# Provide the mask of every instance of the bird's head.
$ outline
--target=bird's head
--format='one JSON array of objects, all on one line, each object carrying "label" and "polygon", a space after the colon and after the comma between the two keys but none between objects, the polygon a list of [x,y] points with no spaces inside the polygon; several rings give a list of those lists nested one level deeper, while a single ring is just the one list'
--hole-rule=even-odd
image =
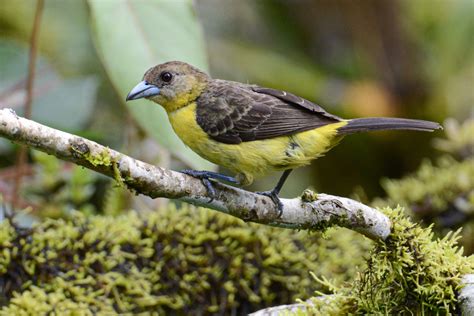
[{"label": "bird's head", "polygon": [[144,75],[143,80],[133,88],[127,96],[126,101],[144,98],[151,100],[163,106],[167,112],[172,112],[188,104],[196,99],[206,87],[210,78],[207,74],[192,66],[186,63],[177,61],[170,61],[150,68]]}]

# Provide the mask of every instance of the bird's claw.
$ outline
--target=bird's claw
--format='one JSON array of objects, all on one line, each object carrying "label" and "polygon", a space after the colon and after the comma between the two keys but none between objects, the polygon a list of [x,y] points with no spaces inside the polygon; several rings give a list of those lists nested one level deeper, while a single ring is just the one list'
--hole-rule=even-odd
[{"label": "bird's claw", "polygon": [[194,177],[200,179],[205,187],[210,198],[209,203],[213,201],[217,194],[214,188],[210,179],[214,179],[231,183],[235,184],[239,184],[239,182],[236,178],[215,172],[209,171],[202,171],[189,169],[185,169],[180,172]]},{"label": "bird's claw", "polygon": [[278,213],[278,217],[279,219],[282,215],[283,211],[283,205],[277,193],[273,190],[269,191],[257,192],[255,193],[257,194],[269,197],[274,202],[277,207]]},{"label": "bird's claw", "polygon": [[206,188],[209,199],[208,203],[210,203],[215,199],[216,195],[217,195],[215,190],[211,182],[208,178],[202,178],[201,180],[203,184]]},{"label": "bird's claw", "polygon": [[205,171],[201,171],[189,169],[185,169],[180,171],[181,173],[189,175],[195,178],[200,179],[205,187],[206,187],[207,193],[210,199],[209,199],[208,203],[211,203],[215,198],[217,194],[215,189],[212,184],[210,178],[212,177],[209,172]]}]

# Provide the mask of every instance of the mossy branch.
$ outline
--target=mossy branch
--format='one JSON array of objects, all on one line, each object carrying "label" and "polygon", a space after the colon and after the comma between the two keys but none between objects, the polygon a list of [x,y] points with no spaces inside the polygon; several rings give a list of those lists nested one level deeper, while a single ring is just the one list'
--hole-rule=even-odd
[{"label": "mossy branch", "polygon": [[287,228],[317,230],[336,225],[354,230],[372,239],[385,239],[390,233],[390,222],[387,216],[372,208],[350,199],[307,191],[300,197],[292,199],[282,199],[283,211],[280,217],[274,203],[267,197],[215,182],[216,196],[211,200],[205,187],[200,180],[178,172],[163,169],[140,161],[81,137],[66,133],[17,116],[12,109],[1,109],[0,114],[0,135],[14,142],[27,145],[33,148],[96,171],[112,178],[129,189],[153,198],[162,197],[181,200],[192,204],[206,207],[232,215],[247,221]]}]

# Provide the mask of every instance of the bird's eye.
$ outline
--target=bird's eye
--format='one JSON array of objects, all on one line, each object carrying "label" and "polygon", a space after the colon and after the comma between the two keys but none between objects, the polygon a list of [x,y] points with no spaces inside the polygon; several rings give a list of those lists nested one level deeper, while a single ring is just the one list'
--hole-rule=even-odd
[{"label": "bird's eye", "polygon": [[163,81],[166,82],[170,82],[172,78],[172,74],[168,72],[162,72],[160,76]]}]

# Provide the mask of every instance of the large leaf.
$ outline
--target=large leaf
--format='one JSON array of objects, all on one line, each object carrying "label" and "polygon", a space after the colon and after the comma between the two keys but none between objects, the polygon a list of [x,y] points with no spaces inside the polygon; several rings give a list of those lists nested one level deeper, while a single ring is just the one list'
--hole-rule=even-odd
[{"label": "large leaf", "polygon": [[[85,76],[68,79],[61,77],[46,59],[39,55],[36,64],[36,71],[34,89],[33,93],[34,97],[32,107],[32,119],[47,125],[74,133],[83,129],[93,111],[98,83],[94,76]],[[7,62],[0,63],[0,108],[6,107],[14,109],[19,115],[23,115],[26,96],[25,84],[27,75],[28,52],[27,47],[8,40],[0,40],[0,60]],[[0,143],[0,153],[10,149],[10,142],[2,139]]]},{"label": "large leaf", "polygon": [[[32,119],[53,127],[74,132],[82,128],[89,118],[93,110],[98,82],[93,76],[86,76],[67,79],[60,76],[46,59],[39,56],[37,61],[32,109]],[[0,100],[0,108],[5,107],[13,108],[19,115],[23,115],[23,108],[26,96],[24,86],[26,81],[28,58],[27,48],[12,41],[6,41],[0,40],[0,60],[6,60],[0,66],[0,92],[3,96]],[[19,82],[23,83],[21,87],[13,89]]]},{"label": "large leaf", "polygon": [[[111,81],[122,99],[124,100],[128,92],[141,80],[144,73],[147,69],[157,64],[172,60],[179,60],[187,62],[203,69],[207,68],[202,32],[192,5],[192,1],[186,0],[175,1],[167,0],[89,0],[91,11],[96,47]],[[127,103],[129,110],[142,127],[170,151],[192,167],[200,169],[213,168],[211,164],[198,156],[184,145],[173,132],[165,113],[161,107],[144,100]]]}]

